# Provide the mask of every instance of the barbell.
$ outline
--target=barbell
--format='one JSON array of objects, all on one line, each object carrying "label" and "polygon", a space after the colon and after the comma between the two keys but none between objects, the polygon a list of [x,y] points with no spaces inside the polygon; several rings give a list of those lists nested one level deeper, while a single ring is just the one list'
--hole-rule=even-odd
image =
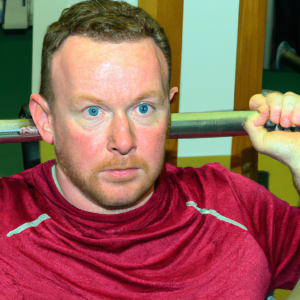
[{"label": "barbell", "polygon": [[[171,114],[171,119],[170,138],[173,139],[199,138],[216,137],[239,136],[247,135],[247,134],[242,125],[257,112],[251,111],[221,111],[219,112],[184,113],[175,113]],[[43,140],[38,132],[32,119],[14,119],[12,120],[0,120],[0,143],[30,142]],[[300,127],[299,126],[284,128],[277,124],[277,125],[270,121],[265,124],[265,128],[269,131],[279,130],[290,131],[300,131]]]}]

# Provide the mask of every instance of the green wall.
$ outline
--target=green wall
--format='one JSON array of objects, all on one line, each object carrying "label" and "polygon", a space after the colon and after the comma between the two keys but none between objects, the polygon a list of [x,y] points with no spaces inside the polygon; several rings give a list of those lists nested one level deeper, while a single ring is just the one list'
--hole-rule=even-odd
[{"label": "green wall", "polygon": [[[0,111],[0,119],[9,119],[18,118],[18,116],[21,106],[29,101],[31,89],[32,43],[32,29],[16,31],[17,30],[4,30],[0,26]],[[23,170],[23,163],[22,152],[20,143],[15,143],[13,144],[0,144],[0,176],[9,176],[17,173]]]},{"label": "green wall", "polygon": [[291,91],[297,94],[300,94],[300,74],[298,73],[293,72],[273,71],[264,70],[263,75],[263,81],[262,85],[264,90],[265,89],[276,90],[283,93],[290,91]]}]

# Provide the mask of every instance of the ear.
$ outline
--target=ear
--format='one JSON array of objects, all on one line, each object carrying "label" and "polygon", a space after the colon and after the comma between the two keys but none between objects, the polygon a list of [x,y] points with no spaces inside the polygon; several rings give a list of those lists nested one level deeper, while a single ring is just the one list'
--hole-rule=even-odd
[{"label": "ear", "polygon": [[178,87],[174,87],[172,88],[171,88],[169,96],[170,102],[171,104],[174,99],[175,94],[178,92]]},{"label": "ear", "polygon": [[53,134],[52,119],[53,119],[47,102],[46,101],[41,95],[37,94],[32,94],[30,98],[29,107],[32,117],[39,132],[42,137],[47,143],[51,144],[55,143],[53,141]]}]

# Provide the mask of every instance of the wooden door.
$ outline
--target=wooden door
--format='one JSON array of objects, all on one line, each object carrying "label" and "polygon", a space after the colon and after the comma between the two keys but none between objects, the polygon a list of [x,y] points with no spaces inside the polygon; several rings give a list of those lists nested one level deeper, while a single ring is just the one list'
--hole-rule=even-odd
[{"label": "wooden door", "polygon": [[[263,60],[264,56],[264,48],[267,4],[267,0],[240,0],[239,17],[237,54],[236,67],[235,95],[234,104],[234,110],[249,110],[249,101],[252,95],[261,93],[262,87]],[[239,173],[255,180],[257,179],[257,163],[258,157],[257,153],[254,149],[248,136],[234,137],[232,143],[231,168],[233,172]]]}]

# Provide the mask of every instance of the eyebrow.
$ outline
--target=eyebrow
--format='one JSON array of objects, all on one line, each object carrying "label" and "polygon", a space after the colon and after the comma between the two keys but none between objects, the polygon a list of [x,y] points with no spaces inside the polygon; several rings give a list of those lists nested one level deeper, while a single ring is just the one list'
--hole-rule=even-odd
[{"label": "eyebrow", "polygon": [[159,100],[159,104],[162,105],[164,104],[165,94],[163,92],[157,91],[148,91],[150,92],[146,92],[138,97],[134,100],[133,99],[133,104],[135,104],[140,102],[145,99],[153,98],[157,98]]},{"label": "eyebrow", "polygon": [[[157,97],[160,101],[162,104],[164,101],[164,93],[159,91],[149,91],[142,94],[132,101],[133,104],[136,103],[140,102],[145,99]],[[102,103],[106,103],[106,101],[102,99],[100,99],[91,95],[83,93],[80,93],[71,98],[77,102],[79,101],[77,100],[85,100],[93,102],[97,104]]]}]

